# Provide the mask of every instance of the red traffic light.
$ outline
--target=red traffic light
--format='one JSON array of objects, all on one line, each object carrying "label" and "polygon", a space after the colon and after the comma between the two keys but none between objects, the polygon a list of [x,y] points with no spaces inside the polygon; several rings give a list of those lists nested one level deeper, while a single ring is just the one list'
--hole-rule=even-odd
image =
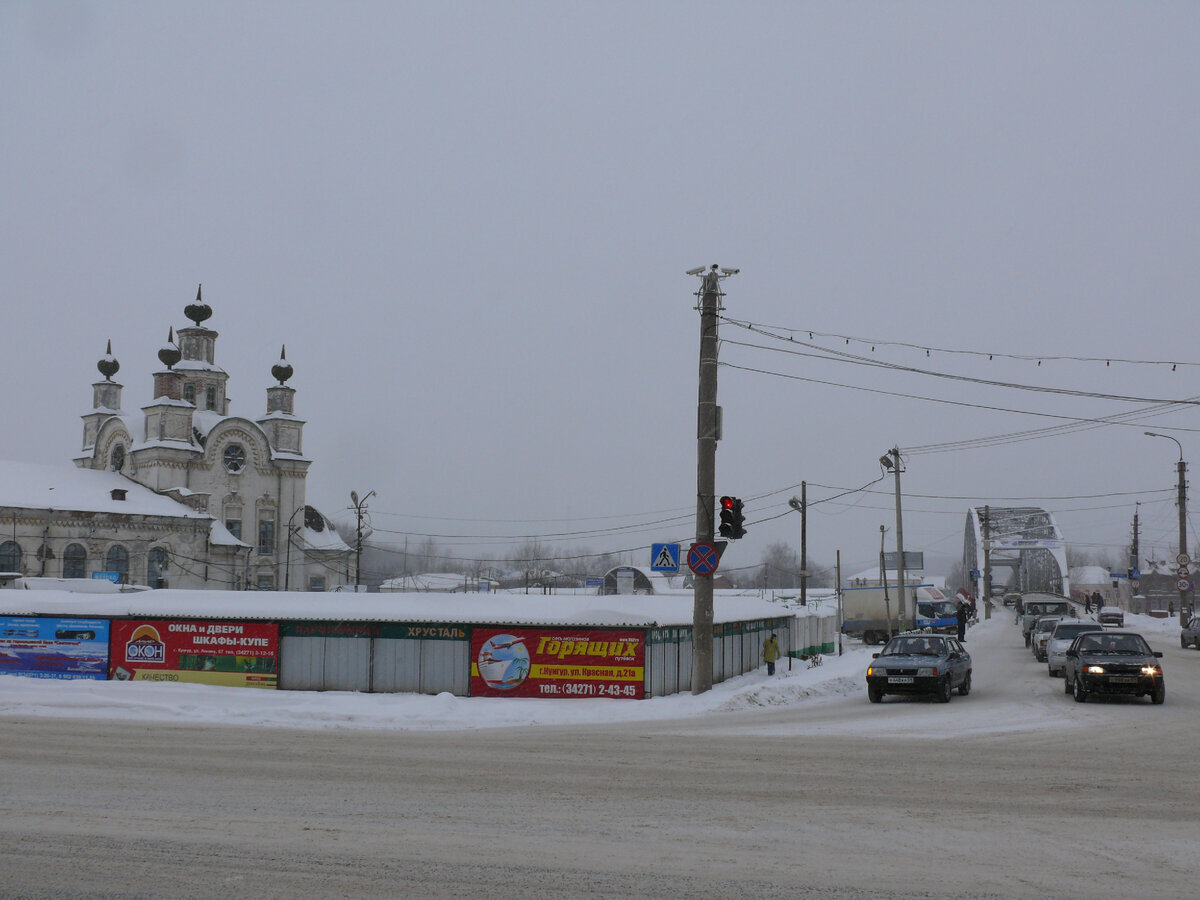
[{"label": "red traffic light", "polygon": [[724,496],[720,498],[720,504],[723,510],[732,510],[735,502],[733,497],[728,496]]}]

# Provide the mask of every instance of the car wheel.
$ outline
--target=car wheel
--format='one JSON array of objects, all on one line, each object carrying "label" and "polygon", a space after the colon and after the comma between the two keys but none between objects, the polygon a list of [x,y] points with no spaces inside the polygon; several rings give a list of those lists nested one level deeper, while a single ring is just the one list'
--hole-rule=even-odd
[{"label": "car wheel", "polygon": [[951,677],[948,675],[938,683],[936,698],[939,703],[949,703],[952,697]]},{"label": "car wheel", "polygon": [[963,680],[958,689],[959,695],[962,696],[966,696],[970,693],[971,687],[971,673],[967,672]]},{"label": "car wheel", "polygon": [[1073,684],[1073,688],[1072,695],[1075,701],[1079,703],[1084,703],[1088,698],[1088,692],[1083,688],[1081,680],[1077,678]]},{"label": "car wheel", "polygon": [[871,685],[869,684],[867,689],[869,701],[872,703],[878,703],[882,700],[883,692],[882,687],[878,685]]},{"label": "car wheel", "polygon": [[1151,694],[1152,702],[1157,705],[1162,704],[1165,700],[1165,682],[1159,682],[1155,687]]}]

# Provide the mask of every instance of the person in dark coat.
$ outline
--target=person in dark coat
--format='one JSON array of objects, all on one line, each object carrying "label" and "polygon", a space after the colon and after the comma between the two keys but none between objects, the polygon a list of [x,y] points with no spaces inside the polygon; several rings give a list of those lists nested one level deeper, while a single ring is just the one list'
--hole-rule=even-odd
[{"label": "person in dark coat", "polygon": [[967,605],[960,601],[957,605],[956,615],[958,634],[958,639],[964,642],[969,612]]}]

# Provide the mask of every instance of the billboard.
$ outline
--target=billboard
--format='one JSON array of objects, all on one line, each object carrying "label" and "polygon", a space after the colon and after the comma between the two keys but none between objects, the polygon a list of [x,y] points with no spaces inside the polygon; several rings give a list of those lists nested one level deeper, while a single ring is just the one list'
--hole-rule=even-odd
[{"label": "billboard", "polygon": [[275,688],[277,683],[278,628],[276,624],[190,620],[186,621],[113,620],[111,639],[110,679],[121,680],[188,682],[228,686]]},{"label": "billboard", "polygon": [[91,619],[2,616],[0,620],[0,674],[16,674],[47,679],[87,679],[102,680],[107,677],[109,649],[109,624],[107,620]]},{"label": "billboard", "polygon": [[472,696],[547,697],[561,698],[602,697],[642,699],[644,695],[645,638],[642,629],[609,629],[477,627],[472,630],[470,692]]}]

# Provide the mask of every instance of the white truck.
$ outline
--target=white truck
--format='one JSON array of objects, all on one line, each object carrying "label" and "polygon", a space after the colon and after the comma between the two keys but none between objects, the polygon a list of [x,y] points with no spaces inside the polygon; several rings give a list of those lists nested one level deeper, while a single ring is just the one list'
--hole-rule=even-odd
[{"label": "white truck", "polygon": [[[891,636],[901,631],[898,606],[899,587],[888,585],[886,599],[884,587],[842,588],[843,633],[860,638],[867,644],[883,643]],[[910,585],[908,587],[908,627],[948,634],[957,633],[956,604],[933,585]],[[916,602],[916,622],[912,621],[914,595]]]}]

